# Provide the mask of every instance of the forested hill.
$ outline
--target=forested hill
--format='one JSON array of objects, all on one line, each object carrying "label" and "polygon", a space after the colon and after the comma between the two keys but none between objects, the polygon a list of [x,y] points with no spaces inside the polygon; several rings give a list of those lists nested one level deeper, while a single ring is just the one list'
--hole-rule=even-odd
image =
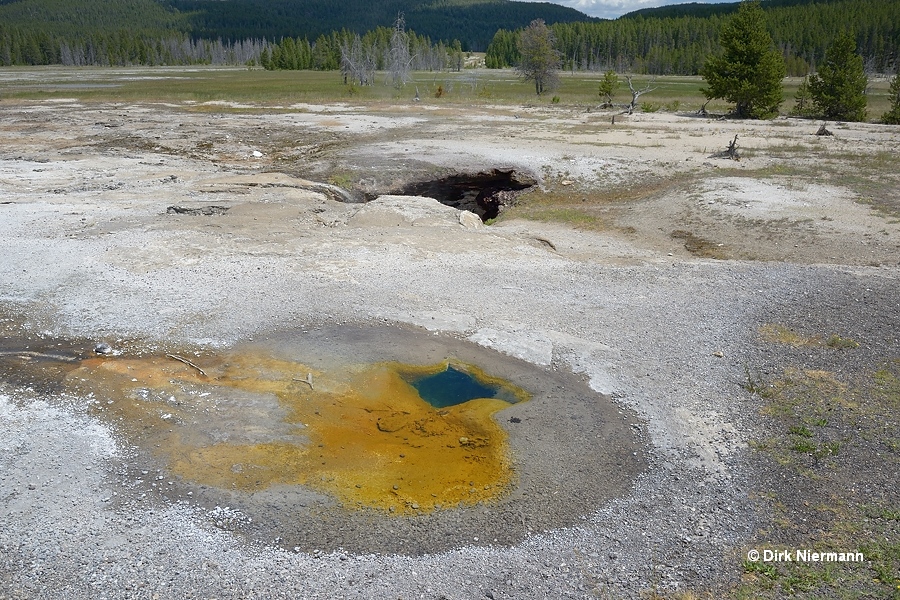
[{"label": "forested hill", "polygon": [[227,39],[265,38],[273,41],[285,36],[314,39],[323,34],[344,29],[361,34],[381,26],[390,26],[401,12],[408,28],[435,41],[459,40],[466,50],[484,50],[497,30],[502,28],[513,29],[524,27],[538,17],[549,23],[587,21],[589,17],[573,9],[545,2],[515,2],[507,0],[196,0],[167,0],[170,6],[189,15],[192,35],[213,39],[220,37]]},{"label": "forested hill", "polygon": [[69,38],[127,32],[132,35],[158,36],[161,31],[177,31],[196,39],[235,41],[251,39],[279,40],[284,37],[315,39],[319,36],[342,30],[363,34],[380,26],[391,26],[400,12],[404,14],[407,27],[435,41],[460,41],[465,50],[483,51],[499,28],[516,29],[528,25],[533,19],[540,18],[549,23],[592,20],[576,10],[545,2],[516,2],[507,0],[156,0],[0,0],[0,33],[5,29]]},{"label": "forested hill", "polygon": [[[626,19],[635,17],[654,18],[663,19],[681,17],[699,17],[704,18],[716,15],[725,15],[737,12],[740,2],[736,2],[709,4],[693,2],[670,5],[659,7],[641,9],[627,13],[619,18]],[[844,0],[762,0],[762,6],[767,9],[801,6],[814,4],[819,5],[835,3]]]},{"label": "forested hill", "polygon": [[76,2],[69,0],[0,0],[0,27],[25,31],[41,31],[48,34],[64,36],[130,31],[154,34],[164,31],[180,30],[185,31],[189,28],[187,17],[154,0],[80,0]]},{"label": "forested hill", "polygon": [[[337,68],[356,33],[363,37],[363,51],[373,50],[380,68],[391,25],[402,12],[421,66],[434,69],[458,59],[461,50],[486,50],[489,67],[509,67],[518,63],[517,32],[535,18],[543,18],[552,28],[566,69],[612,70],[656,74],[696,74],[709,55],[720,50],[718,34],[739,4],[686,4],[638,11],[613,20],[593,20],[576,11],[549,3],[491,0],[0,0],[0,65],[27,64],[106,65],[155,64],[261,64],[271,68]],[[803,76],[821,62],[826,48],[842,30],[852,33],[869,71],[886,72],[900,68],[900,0],[763,0],[762,5],[771,37],[784,55],[789,74]]]},{"label": "forested hill", "polygon": [[[644,10],[609,21],[590,23],[559,23],[551,26],[567,68],[626,71],[656,74],[696,74],[709,55],[719,50],[719,33],[738,3],[709,6],[695,4]],[[768,29],[776,46],[784,55],[789,75],[804,76],[822,61],[826,49],[841,31],[847,31],[856,38],[858,52],[862,55],[870,72],[886,72],[900,67],[900,0],[769,0],[762,3]],[[518,62],[517,31],[499,30],[487,51],[487,65],[494,67],[512,66]]]}]

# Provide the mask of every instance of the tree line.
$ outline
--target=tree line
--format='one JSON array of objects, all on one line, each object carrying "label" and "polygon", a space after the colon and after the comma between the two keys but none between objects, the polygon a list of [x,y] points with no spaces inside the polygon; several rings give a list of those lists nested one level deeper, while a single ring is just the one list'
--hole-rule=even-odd
[{"label": "tree line", "polygon": [[[355,75],[389,69],[392,48],[396,54],[396,44],[392,45],[397,26],[395,22],[395,28],[379,27],[362,35],[344,29],[327,35],[321,35],[311,42],[306,38],[285,37],[276,43],[268,44],[259,56],[259,64],[269,70],[340,70],[353,71]],[[407,67],[411,70],[430,71],[462,68],[463,54],[461,42],[457,39],[448,44],[442,41],[434,43],[428,38],[403,27],[403,38],[409,55]],[[360,84],[365,84],[367,77],[355,77]]]},{"label": "tree line", "polygon": [[[708,100],[697,113],[705,115],[708,101],[722,98],[733,105],[731,117],[762,119],[777,116],[784,98],[785,59],[781,50],[777,49],[767,28],[767,19],[759,0],[742,0],[736,13],[725,21],[719,33],[720,48],[709,53],[699,71],[707,85],[701,90]],[[827,48],[817,72],[806,76],[795,96],[796,104],[791,111],[792,115],[845,121],[861,121],[867,119],[867,99],[868,75],[854,36],[844,30]],[[515,49],[520,57],[516,67],[524,81],[534,81],[537,95],[556,87],[563,56],[555,32],[538,18],[517,35]],[[614,69],[608,69],[598,84],[598,92],[605,108],[613,108],[612,97],[619,84],[618,75]],[[894,76],[890,89],[891,108],[880,118],[883,123],[900,124],[900,72]],[[629,114],[633,112],[641,95],[652,91],[652,80],[642,90],[634,87],[631,74],[626,78],[632,97],[625,109]],[[737,136],[728,148],[729,156],[735,158]],[[831,135],[823,125],[818,135]]]},{"label": "tree line", "polygon": [[[549,26],[555,37],[563,69],[570,70],[633,72],[647,74],[698,75],[708,56],[720,47],[720,31],[734,14],[723,9],[702,11],[700,7],[689,7],[703,15],[690,14],[687,6],[673,16],[654,17],[652,12],[623,17],[614,21],[567,23],[555,23]],[[900,0],[839,0],[833,2],[764,8],[767,30],[785,60],[786,73],[791,76],[803,76],[817,68],[824,58],[828,47],[845,29],[852,32],[868,72],[889,72],[895,69],[900,53]],[[517,46],[521,30],[500,29],[487,48],[486,64],[493,68],[514,67],[521,61]]]},{"label": "tree line", "polygon": [[[384,68],[391,28],[378,25],[362,33],[350,27],[316,35],[233,37],[238,32],[266,31],[275,16],[281,15],[292,24],[302,12],[290,12],[291,0],[273,0],[263,12],[258,0],[212,3],[199,0],[169,0],[170,4],[184,10],[173,12],[150,0],[118,0],[111,15],[104,16],[100,0],[85,0],[75,5],[65,0],[23,0],[0,5],[0,65],[53,64],[78,65],[260,64],[270,69],[340,69],[347,49],[358,48],[357,64],[363,56],[367,65]],[[724,6],[687,5],[626,16],[613,21],[557,22],[550,25],[562,69],[660,74],[699,74],[709,55],[720,51],[720,31],[735,11]],[[894,71],[900,52],[900,0],[770,0],[763,4],[768,32],[784,59],[786,75],[801,76],[814,71],[824,58],[827,47],[844,29],[852,32],[868,73]],[[434,70],[459,64],[468,41],[435,36],[411,27],[409,38],[412,69]],[[502,9],[510,3],[441,0],[417,7],[407,23],[414,24],[424,12],[441,9],[449,21],[469,17],[473,27],[484,25],[473,15]],[[514,67],[522,62],[518,47],[522,29],[498,29],[487,48],[486,64],[493,68]],[[200,15],[183,12],[197,7],[223,5]],[[333,3],[322,18],[340,14]],[[251,4],[259,13],[255,20],[248,16]],[[238,17],[249,19],[238,28]]]},{"label": "tree line", "polygon": [[270,45],[265,39],[249,39],[230,42],[220,40],[193,39],[186,34],[176,31],[157,35],[137,34],[127,31],[96,33],[79,36],[63,36],[41,31],[25,31],[0,25],[0,66],[60,64],[66,66],[132,66],[195,65],[199,64],[230,65],[258,64],[260,57]]}]

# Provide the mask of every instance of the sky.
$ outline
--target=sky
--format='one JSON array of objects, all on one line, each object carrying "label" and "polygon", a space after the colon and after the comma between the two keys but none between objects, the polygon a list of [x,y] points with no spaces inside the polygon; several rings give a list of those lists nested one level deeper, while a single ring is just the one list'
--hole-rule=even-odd
[{"label": "sky", "polygon": [[626,13],[645,8],[657,7],[666,5],[679,4],[690,2],[707,3],[720,3],[726,1],[734,2],[738,0],[537,0],[546,1],[573,8],[590,16],[603,18],[614,19]]}]

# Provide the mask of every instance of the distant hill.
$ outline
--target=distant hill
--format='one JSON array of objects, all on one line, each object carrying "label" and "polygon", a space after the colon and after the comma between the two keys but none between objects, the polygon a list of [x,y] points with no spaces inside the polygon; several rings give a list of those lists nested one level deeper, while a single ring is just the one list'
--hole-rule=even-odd
[{"label": "distant hill", "polygon": [[[566,69],[614,70],[656,74],[696,74],[710,53],[719,52],[719,31],[740,3],[710,4],[691,3],[637,11],[614,20],[591,19],[576,10],[548,3],[493,0],[0,0],[0,64],[150,64],[262,64],[264,55],[280,68],[336,68],[341,59],[341,46],[356,34],[369,34],[369,42],[378,45],[382,55],[390,27],[401,12],[408,30],[415,32],[419,51],[430,42],[441,55],[448,48],[487,52],[487,64],[497,68],[518,63],[517,32],[539,17],[554,30]],[[763,0],[767,26],[778,49],[784,54],[789,74],[802,76],[816,68],[834,37],[844,29],[854,35],[868,71],[889,72],[900,67],[900,0]],[[273,46],[285,39],[282,49]]]},{"label": "distant hill", "polygon": [[167,0],[170,6],[188,15],[192,33],[201,37],[235,39],[262,37],[269,39],[278,39],[285,36],[315,38],[323,34],[344,29],[362,34],[379,26],[390,26],[402,12],[408,28],[435,41],[461,40],[464,49],[484,50],[498,28],[522,28],[538,17],[549,23],[585,21],[592,19],[576,10],[544,2],[515,2],[508,0],[189,0]]},{"label": "distant hill", "polygon": [[[641,9],[624,14],[620,19],[626,19],[636,17],[666,19],[664,18],[695,17],[705,18],[715,15],[724,15],[737,12],[740,2],[720,3],[713,4],[705,3],[691,2],[658,7]],[[779,8],[809,5],[814,4],[829,4],[844,1],[842,0],[761,0],[761,5],[764,10]]]},{"label": "distant hill", "polygon": [[0,0],[0,28],[6,29],[33,30],[38,29],[47,33],[66,35],[88,35],[122,30],[154,32],[189,29],[189,23],[185,16],[178,13],[171,8],[155,0],[80,0],[76,2],[69,0]]},{"label": "distant hill", "polygon": [[141,0],[0,0],[0,29],[36,30],[43,33],[67,36],[86,36],[99,33],[126,32],[135,35],[174,31],[182,32],[195,39],[222,39],[228,41],[263,38],[273,41],[286,37],[315,39],[334,31],[346,30],[362,34],[381,26],[390,26],[400,13],[404,14],[407,28],[435,40],[460,41],[465,50],[484,50],[498,28],[517,29],[540,17],[549,24],[593,20],[576,10],[545,2],[515,2],[508,0]]}]

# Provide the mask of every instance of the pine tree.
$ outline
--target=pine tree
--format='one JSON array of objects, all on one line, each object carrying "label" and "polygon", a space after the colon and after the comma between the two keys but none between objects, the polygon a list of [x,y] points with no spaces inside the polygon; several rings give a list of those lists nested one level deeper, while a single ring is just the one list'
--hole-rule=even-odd
[{"label": "pine tree", "polygon": [[560,56],[555,47],[555,38],[553,33],[541,19],[537,19],[521,32],[518,42],[518,48],[520,55],[520,61],[517,68],[519,72],[526,81],[533,80],[535,84],[535,90],[538,95],[555,88],[558,83],[558,71],[560,67]]},{"label": "pine tree", "polygon": [[814,103],[825,119],[848,121],[861,121],[865,119],[867,100],[865,94],[867,82],[862,56],[856,53],[856,42],[849,33],[843,32],[826,51],[825,61],[820,65],[817,73],[810,77],[810,90]]},{"label": "pine tree", "polygon": [[883,115],[882,120],[884,123],[891,124],[900,125],[900,72],[893,77],[890,87],[889,96],[891,103],[891,109]]},{"label": "pine tree", "polygon": [[765,26],[765,16],[758,0],[743,0],[736,15],[721,28],[720,41],[724,52],[720,55],[710,55],[700,73],[710,87],[702,90],[708,99],[719,98],[735,103],[735,113],[737,117],[764,118],[776,115],[783,98],[782,81],[785,75],[784,57],[773,47],[773,42]]},{"label": "pine tree", "polygon": [[812,102],[812,97],[809,84],[809,78],[807,75],[801,82],[795,95],[796,104],[789,114],[802,117],[810,117],[814,116],[815,112]]},{"label": "pine tree", "polygon": [[619,85],[618,75],[612,70],[610,70],[605,73],[604,77],[599,84],[599,96],[604,99],[603,107],[610,108],[613,106],[612,97]]}]

